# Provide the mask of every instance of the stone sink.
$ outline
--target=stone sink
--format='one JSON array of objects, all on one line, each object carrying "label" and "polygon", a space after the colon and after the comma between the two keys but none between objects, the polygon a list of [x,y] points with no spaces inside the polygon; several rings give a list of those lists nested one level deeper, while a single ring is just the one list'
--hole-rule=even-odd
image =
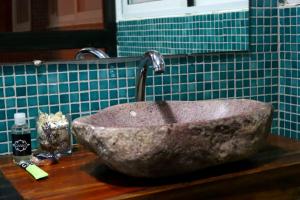
[{"label": "stone sink", "polygon": [[272,105],[256,101],[239,99],[237,100],[180,101],[154,102],[142,102],[117,105],[104,109],[93,115],[76,119],[73,123],[72,128],[78,142],[98,154],[103,163],[115,170],[133,177],[157,177],[170,176],[193,172],[200,169],[228,162],[244,159],[254,154],[264,145],[271,126],[272,116]]}]

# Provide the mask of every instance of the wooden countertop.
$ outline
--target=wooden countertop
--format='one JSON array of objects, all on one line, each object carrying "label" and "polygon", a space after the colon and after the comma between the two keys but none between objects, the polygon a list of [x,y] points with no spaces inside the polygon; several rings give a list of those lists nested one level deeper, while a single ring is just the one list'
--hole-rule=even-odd
[{"label": "wooden countertop", "polygon": [[300,143],[274,136],[270,136],[268,144],[265,149],[252,158],[242,161],[210,168],[191,174],[174,178],[155,179],[151,180],[147,179],[143,179],[131,178],[110,170],[100,162],[97,156],[79,146],[75,152],[69,157],[62,158],[58,164],[49,166],[41,167],[49,173],[49,178],[42,180],[36,181],[26,172],[12,163],[10,156],[4,156],[0,158],[0,169],[6,178],[24,199],[49,199],[53,200],[62,199],[66,200],[69,199],[75,200],[80,199],[88,200],[93,199],[226,199],[230,200],[239,199],[273,199],[271,200],[300,199]]}]

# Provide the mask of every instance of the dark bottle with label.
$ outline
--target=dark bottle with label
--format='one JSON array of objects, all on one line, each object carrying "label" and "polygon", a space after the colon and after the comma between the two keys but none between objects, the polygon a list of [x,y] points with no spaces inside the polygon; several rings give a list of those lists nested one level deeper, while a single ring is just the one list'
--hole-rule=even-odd
[{"label": "dark bottle with label", "polygon": [[12,141],[13,161],[16,163],[20,163],[20,161],[30,161],[31,157],[31,139],[30,130],[27,125],[26,122],[26,117],[25,113],[15,113],[14,117],[15,123],[12,128]]}]

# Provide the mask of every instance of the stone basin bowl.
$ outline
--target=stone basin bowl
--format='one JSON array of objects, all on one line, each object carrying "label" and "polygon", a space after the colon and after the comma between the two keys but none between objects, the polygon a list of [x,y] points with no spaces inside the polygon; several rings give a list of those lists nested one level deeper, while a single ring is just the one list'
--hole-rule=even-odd
[{"label": "stone basin bowl", "polygon": [[112,106],[90,116],[79,118],[73,121],[72,129],[77,141],[98,154],[104,164],[117,171],[135,177],[159,177],[177,175],[228,162],[244,159],[256,153],[264,144],[271,127],[272,115],[272,105],[257,101],[238,100],[181,101],[157,102],[142,102]]}]

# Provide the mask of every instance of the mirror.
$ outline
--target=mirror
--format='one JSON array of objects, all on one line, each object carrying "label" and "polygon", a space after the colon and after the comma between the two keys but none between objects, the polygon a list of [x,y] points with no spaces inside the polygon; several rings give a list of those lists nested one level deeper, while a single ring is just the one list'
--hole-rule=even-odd
[{"label": "mirror", "polygon": [[163,54],[186,54],[233,51],[247,51],[249,47],[249,4],[248,0],[220,0],[216,1],[206,0],[134,0],[122,1],[116,1],[117,7],[117,21],[118,29],[117,33],[118,51],[118,56],[132,56],[141,55],[146,51],[153,48]]},{"label": "mirror", "polygon": [[0,10],[0,40],[1,44],[0,55],[0,62],[16,62],[31,61],[36,59],[45,60],[73,60],[77,52],[83,47],[95,47],[105,51],[110,57],[121,56],[140,56],[149,49],[154,49],[163,54],[186,54],[233,51],[247,51],[249,47],[249,6],[248,0],[220,0],[216,1],[204,0],[92,0],[2,0]]}]

